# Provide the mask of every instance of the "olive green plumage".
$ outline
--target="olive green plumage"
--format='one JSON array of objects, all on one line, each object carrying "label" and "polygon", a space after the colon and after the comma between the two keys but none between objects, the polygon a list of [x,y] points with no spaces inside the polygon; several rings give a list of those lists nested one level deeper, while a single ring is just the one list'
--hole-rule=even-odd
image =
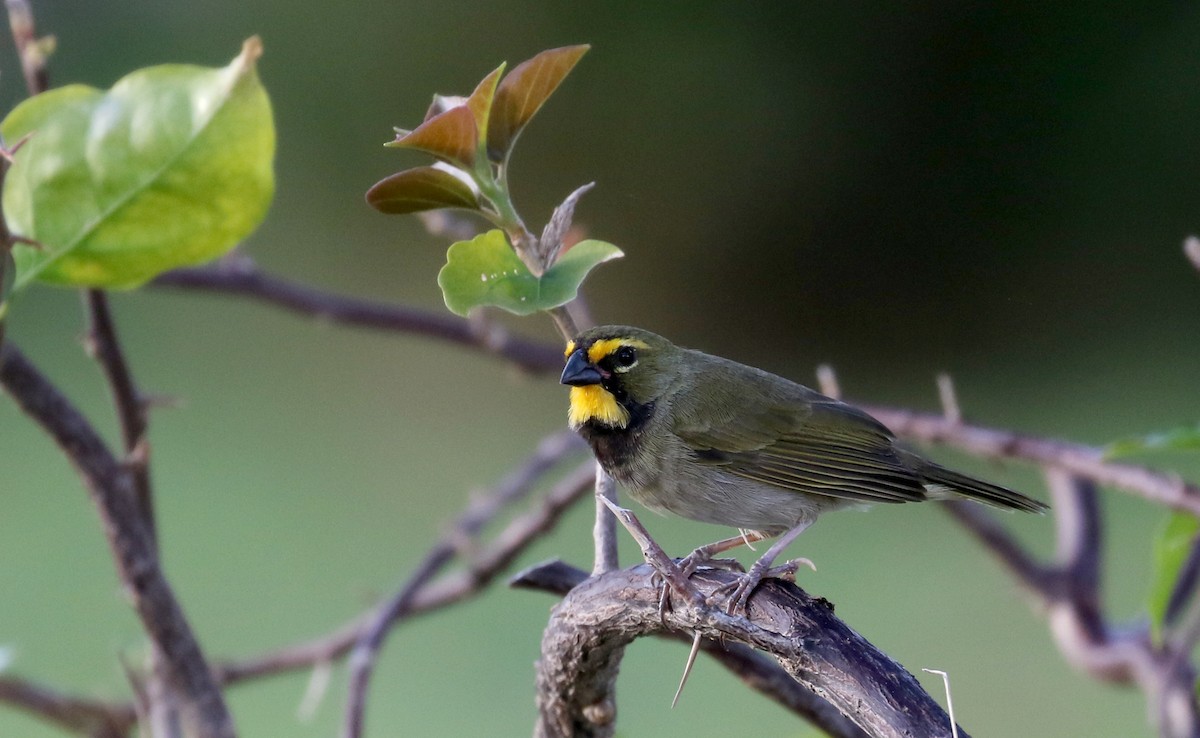
[{"label": "olive green plumage", "polygon": [[961,497],[1003,508],[1040,512],[1047,506],[1014,491],[949,470],[896,446],[892,432],[865,412],[786,379],[746,365],[678,346],[655,334],[628,326],[603,326],[586,331],[570,342],[562,382],[572,386],[571,424],[588,440],[602,466],[644,506],[690,518],[774,535],[809,525],[824,511],[866,503],[898,503]]}]

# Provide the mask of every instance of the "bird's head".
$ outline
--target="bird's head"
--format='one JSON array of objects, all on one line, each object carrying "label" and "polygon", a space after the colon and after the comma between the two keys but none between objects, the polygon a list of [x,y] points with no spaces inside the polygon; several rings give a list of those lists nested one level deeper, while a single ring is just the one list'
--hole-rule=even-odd
[{"label": "bird's head", "polygon": [[623,429],[644,412],[666,391],[672,380],[679,351],[665,338],[641,329],[625,326],[600,326],[584,332],[568,343],[566,349],[566,364],[560,382],[571,387],[570,396],[569,422],[572,428],[578,428],[590,422],[608,429]]}]

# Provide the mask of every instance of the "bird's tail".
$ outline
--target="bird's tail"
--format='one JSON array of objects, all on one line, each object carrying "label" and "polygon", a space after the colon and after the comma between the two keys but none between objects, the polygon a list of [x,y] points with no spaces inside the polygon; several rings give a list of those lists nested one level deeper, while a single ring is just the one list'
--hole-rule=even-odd
[{"label": "bird's tail", "polygon": [[915,470],[922,480],[933,499],[944,499],[958,497],[963,497],[1000,508],[1042,513],[1049,509],[1048,505],[1013,490],[944,468],[914,455],[917,462]]}]

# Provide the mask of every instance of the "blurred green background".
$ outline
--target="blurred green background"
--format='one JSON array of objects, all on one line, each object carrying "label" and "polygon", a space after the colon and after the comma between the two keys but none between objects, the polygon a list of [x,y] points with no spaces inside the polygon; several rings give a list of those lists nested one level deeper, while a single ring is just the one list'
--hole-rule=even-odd
[{"label": "blurred green background", "polygon": [[[985,424],[1094,443],[1196,421],[1200,277],[1180,255],[1183,236],[1200,229],[1195,123],[1200,117],[1200,6],[1184,3],[774,3],[160,2],[80,3],[35,2],[40,31],[58,36],[51,80],[108,86],[129,70],[166,61],[224,65],[251,33],[264,37],[261,75],[273,99],[279,133],[277,198],[267,221],[244,248],[269,271],[341,292],[442,309],[435,278],[448,244],[425,233],[415,219],[377,215],[361,199],[370,183],[422,158],[382,148],[394,125],[415,126],[434,92],[465,93],[502,59],[514,64],[544,48],[587,41],[595,47],[522,137],[511,175],[519,207],[537,229],[560,199],[584,181],[598,182],[576,213],[590,235],[620,244],[628,258],[599,268],[586,288],[596,318],[629,323],[808,382],[817,363],[832,362],[850,399],[934,409],[933,374],[952,372],[967,416]],[[166,567],[208,651],[217,658],[251,654],[320,634],[396,588],[473,491],[497,479],[565,418],[565,392],[550,379],[525,379],[500,362],[426,340],[322,326],[250,302],[149,290],[113,299],[132,365],[146,390],[180,398],[184,408],[154,414],[151,443]],[[1011,581],[933,505],[828,516],[791,549],[819,564],[801,583],[940,694],[941,684],[921,667],[949,671],[959,720],[977,736],[1150,735],[1140,694],[1096,684],[1063,664],[1044,626]],[[5,400],[0,401],[0,644],[16,654],[12,671],[103,698],[128,695],[117,659],[139,660],[143,638],[118,589],[101,531],[79,483],[54,447]],[[370,696],[368,735],[528,735],[534,715],[532,665],[552,598],[498,587],[482,599],[405,625],[390,638]],[[814,735],[813,731],[702,660],[678,708],[669,707],[686,648],[641,641],[629,649],[619,686],[621,735]],[[79,299],[69,291],[37,287],[13,306],[8,334],[109,433],[115,432],[101,378],[79,349]],[[345,703],[342,666],[314,719],[296,718],[307,674],[236,687],[230,695],[242,735],[334,736]],[[1119,618],[1139,617],[1158,509],[1120,492],[1107,491],[1107,604]],[[521,563],[557,556],[585,566],[590,559],[590,506],[582,506]],[[677,555],[728,531],[647,514],[646,523]],[[1036,471],[938,456],[1044,498]],[[1051,552],[1052,520],[1016,515],[1006,519],[1038,552]],[[23,89],[9,41],[1,61],[0,103],[10,108]],[[59,733],[8,710],[0,710],[0,735],[41,737]],[[528,334],[556,341],[548,319],[512,323]],[[1195,460],[1154,458],[1197,479]]]}]

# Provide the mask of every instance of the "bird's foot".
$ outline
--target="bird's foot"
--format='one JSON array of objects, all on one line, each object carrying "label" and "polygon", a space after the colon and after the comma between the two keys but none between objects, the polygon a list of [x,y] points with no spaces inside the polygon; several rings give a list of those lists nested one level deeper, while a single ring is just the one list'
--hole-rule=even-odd
[{"label": "bird's foot", "polygon": [[[698,549],[687,556],[674,561],[684,577],[689,579],[698,569],[704,567],[739,572],[745,571],[741,563],[734,559],[716,559],[702,549]],[[665,625],[666,614],[672,610],[670,594],[671,590],[670,583],[656,571],[651,577],[651,584],[658,588],[658,610],[661,622]]]},{"label": "bird's foot", "polygon": [[725,610],[731,615],[743,616],[747,613],[748,599],[764,578],[776,578],[795,583],[795,574],[801,566],[806,566],[816,572],[816,568],[812,561],[806,558],[797,558],[775,567],[770,567],[770,563],[760,559],[742,576],[735,581],[718,588],[710,595],[710,601],[731,589]]}]

